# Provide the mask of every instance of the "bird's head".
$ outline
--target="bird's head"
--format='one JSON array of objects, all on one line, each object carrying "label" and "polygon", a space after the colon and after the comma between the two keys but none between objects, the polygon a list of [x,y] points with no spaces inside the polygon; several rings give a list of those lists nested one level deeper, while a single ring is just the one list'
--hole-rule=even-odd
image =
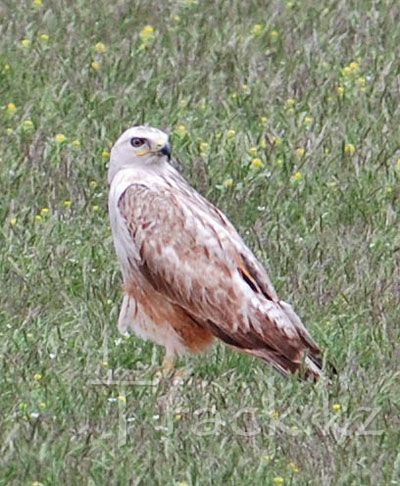
[{"label": "bird's head", "polygon": [[160,163],[170,159],[171,153],[171,146],[168,135],[159,129],[147,126],[136,126],[128,129],[119,137],[112,148],[108,176],[110,182],[119,170],[131,167]]}]

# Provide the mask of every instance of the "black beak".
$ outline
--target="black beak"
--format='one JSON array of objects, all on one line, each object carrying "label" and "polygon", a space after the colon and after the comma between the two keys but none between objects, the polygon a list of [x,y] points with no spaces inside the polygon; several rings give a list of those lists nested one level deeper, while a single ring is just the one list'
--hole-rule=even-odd
[{"label": "black beak", "polygon": [[161,154],[167,156],[169,160],[171,156],[171,154],[172,148],[170,143],[168,143],[162,147],[160,151]]}]

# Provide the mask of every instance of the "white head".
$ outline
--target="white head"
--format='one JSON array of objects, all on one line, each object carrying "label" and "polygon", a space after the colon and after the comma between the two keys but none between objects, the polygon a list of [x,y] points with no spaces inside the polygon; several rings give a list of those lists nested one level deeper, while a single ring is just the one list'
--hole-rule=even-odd
[{"label": "white head", "polygon": [[146,165],[164,162],[170,158],[171,152],[171,147],[168,135],[159,129],[147,126],[136,126],[128,129],[120,136],[112,148],[111,153],[108,175],[108,182],[110,183],[118,171],[126,168]]}]

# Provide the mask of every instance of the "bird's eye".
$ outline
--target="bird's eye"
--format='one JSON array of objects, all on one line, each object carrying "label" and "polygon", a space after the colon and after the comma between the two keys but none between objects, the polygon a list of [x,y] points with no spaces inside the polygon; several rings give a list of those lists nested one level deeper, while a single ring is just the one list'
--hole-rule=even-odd
[{"label": "bird's eye", "polygon": [[146,140],[142,138],[134,137],[130,140],[131,145],[136,148],[140,147],[145,144]]}]

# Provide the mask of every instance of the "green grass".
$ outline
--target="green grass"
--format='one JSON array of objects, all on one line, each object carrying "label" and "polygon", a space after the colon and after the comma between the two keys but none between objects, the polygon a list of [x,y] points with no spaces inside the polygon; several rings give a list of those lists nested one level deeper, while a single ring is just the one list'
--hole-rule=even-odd
[{"label": "green grass", "polygon": [[[399,6],[396,0],[311,1],[132,2],[44,1],[40,8],[13,0],[0,5],[0,221],[0,273],[2,278],[0,300],[0,484],[185,484],[189,485],[218,484],[400,484],[399,274],[400,270],[399,235],[400,124],[398,47],[400,43]],[[116,326],[122,286],[107,217],[107,151],[125,127],[144,122],[171,132],[176,156],[192,184],[225,211],[269,270],[281,297],[292,302],[339,372],[336,381],[315,386],[281,378],[260,362],[217,345],[211,353],[181,361],[190,376],[180,386],[153,379],[162,358],[161,349],[135,338],[120,339]],[[148,40],[139,34],[148,23],[155,29]],[[103,41],[108,52],[96,53],[95,44]],[[261,168],[250,165],[254,157],[262,160]],[[107,384],[109,370],[114,370],[113,385]],[[55,135],[64,134],[66,142],[57,143]]]}]

